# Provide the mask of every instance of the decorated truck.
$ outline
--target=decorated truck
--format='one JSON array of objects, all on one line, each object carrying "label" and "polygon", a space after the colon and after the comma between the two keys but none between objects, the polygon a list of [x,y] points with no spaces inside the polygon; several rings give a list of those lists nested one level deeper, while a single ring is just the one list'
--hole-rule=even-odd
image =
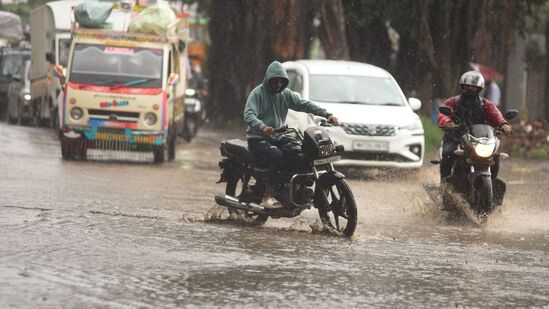
[{"label": "decorated truck", "polygon": [[61,131],[61,150],[63,159],[86,158],[86,152],[89,148],[112,150],[141,151],[152,151],[155,163],[175,159],[176,136],[183,130],[185,81],[185,64],[181,59],[184,46],[177,35],[167,35],[136,33],[106,29],[86,29],[76,26],[73,30],[65,81],[63,103],[60,109]]}]

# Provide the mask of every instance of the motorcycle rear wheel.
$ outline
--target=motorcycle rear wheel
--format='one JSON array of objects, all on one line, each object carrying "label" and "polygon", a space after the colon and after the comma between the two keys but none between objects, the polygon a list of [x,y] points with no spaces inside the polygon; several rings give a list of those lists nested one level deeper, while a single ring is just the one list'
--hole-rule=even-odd
[{"label": "motorcycle rear wheel", "polygon": [[318,191],[318,195],[315,202],[318,209],[321,220],[325,225],[339,233],[341,233],[347,236],[352,236],[356,228],[357,222],[357,209],[355,199],[349,186],[345,180],[342,179],[326,187],[322,188]]},{"label": "motorcycle rear wheel", "polygon": [[[264,224],[268,219],[268,215],[262,215],[256,214],[252,212],[247,212],[229,207],[228,209],[230,216],[234,219],[239,219],[251,225],[256,226],[260,226]],[[227,182],[225,194],[238,198],[239,201],[244,189],[242,175],[236,175],[230,178]]]}]

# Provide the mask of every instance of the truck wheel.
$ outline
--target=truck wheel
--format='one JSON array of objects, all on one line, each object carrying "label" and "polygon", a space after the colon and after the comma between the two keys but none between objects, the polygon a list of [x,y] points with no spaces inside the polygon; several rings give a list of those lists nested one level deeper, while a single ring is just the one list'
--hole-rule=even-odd
[{"label": "truck wheel", "polygon": [[76,144],[72,141],[71,141],[66,138],[61,138],[61,150],[62,158],[65,160],[69,160],[74,159]]},{"label": "truck wheel", "polygon": [[33,105],[33,109],[32,113],[31,124],[33,126],[38,127],[40,123],[40,104],[39,102],[35,102]]},{"label": "truck wheel", "polygon": [[77,155],[80,160],[87,160],[87,140],[83,138],[79,140],[77,144],[78,146],[76,152]]},{"label": "truck wheel", "polygon": [[57,109],[53,107],[50,110],[49,127],[55,129],[57,129],[59,126],[59,124],[57,120]]},{"label": "truck wheel", "polygon": [[[18,121],[18,117],[12,117],[12,112],[9,107],[9,104],[7,110],[8,124],[16,124]],[[17,111],[17,114],[19,114],[19,111]],[[18,108],[16,109],[19,109],[19,105]]]},{"label": "truck wheel", "polygon": [[169,161],[173,161],[175,159],[176,153],[176,137],[175,131],[171,131],[173,132],[170,132],[167,145],[168,149],[168,159]]},{"label": "truck wheel", "polygon": [[160,145],[162,146],[154,146],[153,152],[154,158],[154,162],[157,163],[163,163],[165,160],[165,145]]}]

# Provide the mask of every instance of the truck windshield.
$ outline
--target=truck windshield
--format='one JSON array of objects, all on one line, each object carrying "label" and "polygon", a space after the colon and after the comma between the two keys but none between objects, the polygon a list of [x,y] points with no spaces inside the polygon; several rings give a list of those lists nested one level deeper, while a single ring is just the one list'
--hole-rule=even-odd
[{"label": "truck windshield", "polygon": [[163,49],[140,48],[124,47],[103,45],[75,44],[70,73],[70,82],[111,86],[119,86],[138,88],[160,88],[162,85],[162,69]]},{"label": "truck windshield", "polygon": [[18,73],[25,61],[25,60],[30,59],[30,54],[5,54],[2,58],[0,65],[0,74],[4,76],[10,76]]},{"label": "truck windshield", "polygon": [[405,103],[397,88],[398,86],[394,81],[388,78],[365,76],[325,75],[311,75],[310,80],[310,97],[312,101],[323,102],[375,105],[386,105],[403,106]]}]

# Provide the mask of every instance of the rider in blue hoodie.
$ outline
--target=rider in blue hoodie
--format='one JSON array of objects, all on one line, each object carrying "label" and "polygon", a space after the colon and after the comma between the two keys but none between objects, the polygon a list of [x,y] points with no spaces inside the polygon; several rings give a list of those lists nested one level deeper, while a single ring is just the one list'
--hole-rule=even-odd
[{"label": "rider in blue hoodie", "polygon": [[287,136],[274,134],[275,129],[283,126],[286,120],[288,109],[304,112],[327,118],[329,122],[338,125],[338,119],[330,113],[308,100],[301,98],[299,94],[287,88],[289,81],[286,71],[280,62],[274,61],[268,67],[263,82],[252,90],[247,100],[244,112],[244,120],[248,124],[247,135],[249,151],[257,157],[264,159],[268,164],[268,175],[266,180],[266,188],[262,204],[266,208],[274,209],[283,207],[280,203],[272,197],[272,188],[271,183],[275,172],[283,158],[283,153],[278,147],[292,141]]}]

